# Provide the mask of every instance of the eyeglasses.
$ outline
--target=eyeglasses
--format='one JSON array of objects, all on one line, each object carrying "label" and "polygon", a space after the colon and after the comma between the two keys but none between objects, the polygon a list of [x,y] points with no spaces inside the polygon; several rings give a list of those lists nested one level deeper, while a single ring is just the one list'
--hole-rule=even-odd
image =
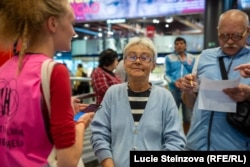
[{"label": "eyeglasses", "polygon": [[135,62],[138,58],[141,62],[145,62],[148,63],[152,61],[151,57],[147,56],[149,55],[143,54],[139,56],[134,55],[136,54],[130,54],[126,56],[126,60],[128,60],[130,62]]},{"label": "eyeglasses", "polygon": [[246,30],[243,34],[239,33],[229,34],[225,33],[221,34],[219,33],[218,35],[219,39],[225,42],[229,40],[230,39],[234,41],[235,42],[236,42],[242,39],[247,33],[247,32]]}]

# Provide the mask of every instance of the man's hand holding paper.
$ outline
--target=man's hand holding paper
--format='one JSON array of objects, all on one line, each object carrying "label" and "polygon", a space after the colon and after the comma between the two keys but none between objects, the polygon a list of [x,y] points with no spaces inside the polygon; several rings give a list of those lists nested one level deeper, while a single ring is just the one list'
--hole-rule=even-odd
[{"label": "man's hand holding paper", "polygon": [[240,78],[239,78],[235,80],[212,80],[205,78],[201,78],[200,83],[199,89],[198,104],[198,109],[214,111],[229,112],[236,112],[236,101],[235,101],[227,94],[233,90],[234,89],[238,87],[239,87]]}]

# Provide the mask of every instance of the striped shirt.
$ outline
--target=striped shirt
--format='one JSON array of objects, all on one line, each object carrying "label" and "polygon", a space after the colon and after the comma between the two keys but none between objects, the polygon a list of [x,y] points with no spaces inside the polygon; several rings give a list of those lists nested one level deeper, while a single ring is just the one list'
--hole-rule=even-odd
[{"label": "striped shirt", "polygon": [[135,92],[128,88],[128,96],[131,109],[132,115],[134,119],[135,125],[139,125],[138,124],[146,106],[147,102],[148,101],[151,90],[151,88],[148,89],[148,90],[141,92]]}]

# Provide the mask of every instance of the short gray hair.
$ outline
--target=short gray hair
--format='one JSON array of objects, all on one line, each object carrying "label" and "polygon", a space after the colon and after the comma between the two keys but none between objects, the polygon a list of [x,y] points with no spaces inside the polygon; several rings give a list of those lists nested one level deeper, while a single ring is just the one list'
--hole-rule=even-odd
[{"label": "short gray hair", "polygon": [[224,13],[220,15],[218,23],[217,29],[220,29],[220,26],[223,21],[225,22],[225,18],[227,19],[226,21],[229,22],[227,21],[232,21],[232,19],[236,19],[239,20],[239,18],[242,22],[242,26],[244,26],[244,28],[248,28],[249,23],[249,19],[248,15],[244,12],[238,9],[231,9],[224,12]]},{"label": "short gray hair", "polygon": [[154,62],[156,62],[157,56],[157,51],[155,46],[153,42],[150,38],[144,37],[133,37],[133,39],[132,37],[124,48],[123,53],[125,54],[128,49],[129,48],[134,45],[137,45],[138,44],[146,47],[150,49],[151,50],[152,50],[154,58]]}]

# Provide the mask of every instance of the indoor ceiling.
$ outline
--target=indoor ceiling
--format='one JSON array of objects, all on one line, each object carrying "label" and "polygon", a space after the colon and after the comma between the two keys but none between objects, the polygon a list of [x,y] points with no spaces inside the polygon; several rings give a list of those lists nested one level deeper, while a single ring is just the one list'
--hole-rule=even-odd
[{"label": "indoor ceiling", "polygon": [[148,32],[146,31],[147,27],[154,27],[155,35],[163,35],[182,34],[186,34],[203,33],[203,18],[204,20],[203,14],[196,14],[192,15],[183,15],[168,17],[146,18],[141,18],[125,20],[110,20],[113,21],[126,21],[124,22],[116,23],[112,23],[108,24],[107,21],[90,22],[78,23],[75,25],[75,29],[78,36],[76,39],[84,39],[101,38],[112,37],[116,38],[121,37],[129,37],[137,35],[144,35]]}]

